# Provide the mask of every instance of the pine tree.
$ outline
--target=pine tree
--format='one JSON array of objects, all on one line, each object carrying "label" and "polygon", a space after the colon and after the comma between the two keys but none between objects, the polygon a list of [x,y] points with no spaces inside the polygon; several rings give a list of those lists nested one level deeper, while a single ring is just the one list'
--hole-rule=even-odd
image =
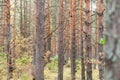
[{"label": "pine tree", "polygon": [[10,28],[11,30],[10,21],[10,0],[7,0],[6,3],[7,4],[7,8],[5,9],[7,9],[6,14],[7,19],[6,20],[6,28],[7,32],[6,30],[7,34],[6,32],[7,37],[6,35],[7,47],[7,61],[8,67],[7,65],[8,70],[8,73],[7,80],[9,80],[13,78],[13,65],[12,58],[13,56],[11,52],[11,44],[10,43],[11,39],[11,35]]},{"label": "pine tree", "polygon": [[75,63],[76,59],[76,0],[73,0],[73,3],[70,4],[74,7],[72,7],[72,13],[71,11],[72,15],[72,19],[71,17],[72,21],[71,28],[72,26],[71,31],[71,80],[75,80],[76,70],[76,61]]},{"label": "pine tree", "polygon": [[80,79],[85,80],[85,69],[84,58],[83,45],[83,10],[82,12],[83,6],[83,0],[80,0],[80,39],[81,37],[80,41],[81,41],[80,47],[81,45],[80,51],[81,49],[81,69],[82,67],[81,72],[81,76],[82,78]]},{"label": "pine tree", "polygon": [[36,37],[35,41],[36,39],[35,43],[35,47],[34,62],[34,68],[35,66],[34,70],[34,74],[35,80],[44,80],[44,57],[45,51],[44,47],[45,43],[44,38],[45,34],[43,33],[45,32],[44,29],[45,25],[43,24],[45,23],[44,16],[44,12],[45,0],[36,0],[36,12],[37,10],[36,15],[37,13],[36,18]]},{"label": "pine tree", "polygon": [[92,52],[91,39],[91,28],[90,15],[90,0],[85,0],[86,6],[85,15],[86,13],[86,22],[85,20],[86,33],[85,37],[86,41],[86,55],[87,59],[86,57],[86,63],[87,69],[86,70],[87,76],[87,80],[92,80],[92,64],[91,60]]},{"label": "pine tree", "polygon": [[[104,12],[103,14],[104,10],[103,5],[103,0],[98,0],[98,14],[97,12],[98,18],[98,22],[99,30],[98,28],[99,36],[99,41],[104,38],[103,31],[104,33],[104,26],[103,22]],[[100,62],[98,66],[99,68],[99,76],[100,80],[103,80],[104,76],[103,77],[104,71],[104,59],[103,54],[104,56],[103,48],[103,44],[99,44],[98,47],[99,59],[98,57],[99,62]]]},{"label": "pine tree", "polygon": [[58,31],[59,35],[58,38],[58,80],[63,80],[63,65],[64,59],[64,55],[63,50],[64,52],[63,43],[63,35],[64,23],[64,19],[63,12],[64,14],[63,1],[65,0],[59,0],[59,26]]},{"label": "pine tree", "polygon": [[106,18],[106,38],[105,53],[106,53],[105,56],[105,63],[106,61],[105,68],[106,68],[105,71],[105,80],[120,80],[120,21],[119,23],[120,19],[120,13],[119,15],[120,10],[119,3],[120,5],[120,0],[108,0],[106,1],[107,5],[107,9],[106,13],[107,11]]}]

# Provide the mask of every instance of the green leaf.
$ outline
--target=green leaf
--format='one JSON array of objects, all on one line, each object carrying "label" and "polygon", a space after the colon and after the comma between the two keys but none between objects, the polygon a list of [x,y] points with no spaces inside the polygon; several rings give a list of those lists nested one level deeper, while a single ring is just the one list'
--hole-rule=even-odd
[{"label": "green leaf", "polygon": [[99,43],[103,45],[106,43],[106,39],[105,38],[101,38]]}]

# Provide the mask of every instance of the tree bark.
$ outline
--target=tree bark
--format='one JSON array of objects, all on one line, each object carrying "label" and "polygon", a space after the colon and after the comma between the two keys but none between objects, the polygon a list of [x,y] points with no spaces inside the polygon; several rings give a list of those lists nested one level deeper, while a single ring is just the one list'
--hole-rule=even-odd
[{"label": "tree bark", "polygon": [[80,38],[81,45],[80,43],[81,49],[80,47],[81,53],[80,52],[81,56],[81,76],[82,78],[80,79],[85,80],[85,69],[84,58],[83,45],[83,10],[82,12],[83,4],[83,0],[80,0],[80,34],[81,40]]},{"label": "tree bark", "polygon": [[105,74],[105,80],[120,80],[120,5],[119,7],[120,3],[120,0],[108,0],[107,2],[106,0],[107,6],[107,10],[106,8],[107,15],[105,16],[109,19],[106,19],[106,38],[105,53],[106,53],[105,58],[105,63],[106,61],[105,68],[106,68],[105,71],[106,69]]},{"label": "tree bark", "polygon": [[45,21],[44,12],[45,0],[36,0],[36,11],[37,9],[36,16],[36,39],[34,40],[36,40],[35,44],[35,48],[34,61],[34,68],[35,66],[34,70],[35,69],[34,71],[35,73],[34,72],[35,80],[44,80],[44,55],[45,51],[44,47],[45,43],[44,36],[45,36],[44,31],[45,24],[44,26]]},{"label": "tree bark", "polygon": [[33,34],[34,39],[33,52],[33,60],[32,64],[33,66],[32,70],[33,74],[32,72],[33,80],[35,80],[35,63],[36,55],[35,57],[36,53],[35,43],[36,41],[36,11],[37,13],[36,8],[36,0],[34,0],[34,36]]},{"label": "tree bark", "polygon": [[72,12],[72,20],[73,24],[70,26],[72,26],[71,37],[72,41],[71,39],[71,80],[75,80],[76,70],[76,61],[75,63],[76,59],[76,0],[73,0],[72,7],[73,5]]},{"label": "tree bark", "polygon": [[[4,22],[3,35],[3,51],[4,53],[6,49],[5,46],[6,34],[6,6],[3,7],[4,12],[3,10],[4,18]],[[5,4],[5,1],[3,1],[3,4]]]},{"label": "tree bark", "polygon": [[8,67],[8,73],[7,80],[9,80],[13,78],[13,67],[12,58],[13,56],[11,52],[11,48],[10,43],[11,39],[10,26],[10,0],[7,0],[6,2],[7,6],[6,10],[7,8],[6,15],[7,16],[6,19],[7,17],[6,22],[6,26],[7,34],[6,32],[7,36],[6,38],[7,42],[7,65],[8,63],[7,69]]},{"label": "tree bark", "polygon": [[63,46],[64,48],[63,43],[63,31],[64,25],[64,21],[63,17],[64,19],[63,12],[64,14],[63,1],[65,0],[59,0],[59,26],[58,31],[59,35],[58,40],[58,80],[63,80],[63,65],[64,59],[64,55],[63,51],[64,53],[64,49]]},{"label": "tree bark", "polygon": [[[104,29],[103,18],[104,16],[103,11],[104,13],[103,4],[103,0],[98,0],[98,14],[97,12],[98,17],[98,21],[99,25],[98,23],[99,27],[98,31],[99,33],[99,41],[104,37],[103,34]],[[101,44],[99,44],[98,47],[98,51],[99,55],[98,59],[100,63],[98,64],[99,70],[99,79],[102,80],[103,80],[104,76],[103,77],[104,71],[104,59],[103,55],[104,55],[103,49],[103,45]]]},{"label": "tree bark", "polygon": [[23,7],[22,2],[24,1],[20,0],[20,33],[23,37],[23,18],[22,20],[23,16],[22,7]]},{"label": "tree bark", "polygon": [[[95,46],[95,60],[98,61],[98,53],[97,55],[98,51],[98,42],[99,44],[98,39],[98,15],[96,15],[96,27],[95,34],[96,32],[95,39],[96,39]],[[98,68],[97,67],[97,63],[94,63],[94,69]]]},{"label": "tree bark", "polygon": [[14,21],[13,34],[13,42],[14,40],[13,45],[12,59],[13,57],[12,61],[13,59],[13,66],[15,69],[15,64],[16,54],[15,56],[16,52],[16,7],[17,1],[15,0],[14,7]]},{"label": "tree bark", "polygon": [[[48,21],[47,19],[48,23],[48,28],[47,35],[50,35],[51,30],[50,25],[50,0],[48,0],[48,15],[47,13],[48,17]],[[51,36],[49,36],[47,40],[47,50],[51,51]]]},{"label": "tree bark", "polygon": [[29,12],[28,10],[29,14],[29,18],[28,22],[29,20],[28,31],[28,36],[31,36],[31,27],[32,23],[31,25],[32,16],[31,18],[32,13],[32,9],[31,11],[32,5],[32,1],[30,0],[29,5],[29,10],[28,8]]},{"label": "tree bark", "polygon": [[92,63],[91,59],[92,53],[91,38],[91,31],[90,24],[91,26],[90,19],[90,0],[85,0],[86,6],[86,12],[85,10],[86,18],[85,24],[86,28],[86,36],[85,34],[86,42],[86,55],[87,59],[86,57],[86,63],[87,69],[86,70],[87,76],[87,80],[92,80]]}]

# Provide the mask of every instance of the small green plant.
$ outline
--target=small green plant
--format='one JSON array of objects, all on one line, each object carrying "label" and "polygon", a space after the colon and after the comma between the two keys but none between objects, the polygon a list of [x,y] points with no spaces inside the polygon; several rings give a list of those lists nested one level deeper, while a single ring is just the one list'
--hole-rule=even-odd
[{"label": "small green plant", "polygon": [[16,62],[21,65],[25,65],[31,61],[31,58],[29,56],[25,55],[21,58],[17,59],[16,58]]},{"label": "small green plant", "polygon": [[99,42],[100,44],[104,45],[106,43],[106,39],[105,38],[101,38]]},{"label": "small green plant", "polygon": [[79,70],[81,65],[80,59],[76,59],[76,70]]},{"label": "small green plant", "polygon": [[6,58],[6,53],[0,53],[0,57],[5,58]]},{"label": "small green plant", "polygon": [[49,63],[48,62],[47,67],[49,70],[53,70],[57,69],[58,65],[58,55],[54,56],[56,57],[51,58],[51,63]]}]

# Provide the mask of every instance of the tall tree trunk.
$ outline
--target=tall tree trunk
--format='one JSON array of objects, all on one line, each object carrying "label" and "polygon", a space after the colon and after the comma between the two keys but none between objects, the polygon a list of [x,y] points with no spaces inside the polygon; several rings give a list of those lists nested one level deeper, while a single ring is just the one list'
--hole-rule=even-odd
[{"label": "tall tree trunk", "polygon": [[90,19],[90,0],[85,0],[86,6],[86,12],[85,10],[86,15],[86,19],[85,23],[86,29],[86,58],[87,56],[86,61],[87,71],[86,69],[87,76],[87,80],[92,80],[92,63],[91,59],[92,53],[91,40],[91,29],[90,24],[91,26]]},{"label": "tall tree trunk", "polygon": [[[96,32],[95,40],[96,38],[95,47],[95,60],[98,61],[98,53],[97,55],[98,51],[98,16],[96,14],[96,27],[95,34]],[[96,69],[97,65],[97,63],[94,63],[94,69]]]},{"label": "tall tree trunk", "polygon": [[14,7],[14,22],[13,35],[14,42],[13,47],[14,45],[13,53],[15,53],[15,47],[16,43],[15,45],[16,37],[16,7],[17,1],[15,0]]},{"label": "tall tree trunk", "polygon": [[[50,26],[50,0],[48,0],[48,15],[47,13],[48,17],[48,28],[47,35],[50,35],[50,29],[51,31]],[[51,51],[51,36],[49,36],[47,40],[47,50]]]},{"label": "tall tree trunk", "polygon": [[85,69],[84,58],[83,45],[83,10],[82,12],[83,4],[83,0],[80,0],[80,34],[81,40],[80,38],[81,44],[80,42],[81,49],[80,47],[81,53],[80,52],[81,56],[81,76],[82,78],[80,79],[85,80]]},{"label": "tall tree trunk", "polygon": [[73,25],[72,23],[73,28],[72,26],[72,31],[71,36],[72,34],[71,39],[72,39],[71,43],[72,41],[71,46],[71,80],[75,80],[76,66],[75,59],[76,61],[76,0],[73,0],[73,1],[72,7],[73,6],[72,10],[73,8],[72,13],[72,19]]},{"label": "tall tree trunk", "polygon": [[44,80],[44,55],[45,51],[44,47],[45,43],[44,39],[45,33],[44,35],[44,30],[45,24],[44,26],[45,21],[44,12],[45,0],[36,0],[36,11],[37,9],[36,15],[37,13],[36,18],[36,37],[35,48],[34,63],[35,69],[34,67],[35,71],[34,69],[35,75],[34,73],[35,79],[36,80]]},{"label": "tall tree trunk", "polygon": [[[4,12],[3,10],[4,14],[3,12],[4,16],[4,22],[3,35],[3,52],[5,52],[6,48],[5,49],[5,44],[6,32],[6,6],[4,6],[3,8]],[[5,1],[2,1],[4,2],[2,3],[6,5]]]},{"label": "tall tree trunk", "polygon": [[12,65],[15,69],[15,61],[16,55],[15,57],[16,51],[16,7],[17,1],[15,0],[14,7],[14,21],[13,34],[13,49],[12,56],[13,60],[12,58],[13,62],[13,65]]},{"label": "tall tree trunk", "polygon": [[68,2],[70,1],[66,0],[64,2],[64,7],[65,7],[64,11],[65,9],[64,16],[64,54],[65,52],[64,56],[65,60],[64,65],[67,64],[70,57],[69,50],[69,18],[68,20],[69,14],[68,16],[69,12],[69,6]]},{"label": "tall tree trunk", "polygon": [[70,0],[70,25],[69,23],[70,27],[70,43],[69,41],[70,45],[69,46],[70,50],[70,54],[71,54],[71,50],[72,38],[72,34],[73,22],[73,8],[72,3],[73,5],[73,0]]},{"label": "tall tree trunk", "polygon": [[6,22],[7,36],[6,38],[7,42],[7,61],[8,67],[7,65],[8,70],[8,74],[7,79],[8,80],[12,79],[13,75],[13,70],[12,57],[11,48],[10,43],[11,39],[10,26],[10,0],[8,0],[6,2],[7,6],[6,10],[7,8],[6,15],[7,13],[6,17],[6,19],[7,17]]},{"label": "tall tree trunk", "polygon": [[[99,41],[104,37],[103,34],[104,29],[103,18],[104,15],[103,14],[104,11],[103,6],[103,0],[98,0],[98,19],[99,25],[98,23],[99,27],[98,31],[99,33]],[[103,80],[104,68],[104,64],[103,66],[104,62],[104,59],[102,55],[104,54],[103,49],[103,45],[101,44],[99,44],[98,47],[99,59],[98,57],[99,62],[100,62],[98,66],[99,68],[99,79],[102,80]]]},{"label": "tall tree trunk", "polygon": [[33,74],[32,73],[33,77],[33,80],[35,80],[35,63],[36,55],[35,57],[36,53],[35,43],[36,41],[36,11],[37,13],[36,6],[36,0],[34,0],[34,33],[33,37],[34,39],[33,52],[33,64],[32,68],[33,66],[32,70]]},{"label": "tall tree trunk", "polygon": [[30,0],[29,5],[29,10],[28,8],[29,12],[28,10],[29,14],[29,18],[28,31],[28,36],[32,35],[31,34],[31,19],[32,21],[31,17],[32,13],[31,14],[32,10],[31,12],[32,5],[32,1]]},{"label": "tall tree trunk", "polygon": [[[52,43],[51,47],[52,45],[51,50],[52,48],[51,52],[52,50],[52,55],[55,56],[57,52],[56,47],[57,47],[56,44],[56,32],[54,32],[51,40],[52,42],[50,43]],[[56,21],[56,16],[54,16],[53,21],[54,19],[53,23],[54,21],[54,28],[51,29],[55,30],[56,29],[56,25],[57,19]]]},{"label": "tall tree trunk", "polygon": [[34,0],[34,33],[33,38],[34,36],[34,41],[35,43],[36,35],[36,13],[37,15],[36,11],[37,13],[36,6],[36,0]]},{"label": "tall tree trunk", "polygon": [[[57,20],[58,16],[57,18],[58,14],[58,9],[57,11],[58,7],[56,7],[52,9],[51,14],[53,14],[51,17],[51,22],[52,26],[51,30],[53,31],[57,29],[57,27],[58,23],[57,25],[58,19]],[[51,42],[52,40],[52,46],[51,44],[52,48],[51,46],[52,52],[53,57],[55,54],[56,56],[57,50],[57,36],[56,32],[57,34],[56,30],[53,34],[52,38]],[[51,6],[57,6],[59,5],[55,3],[58,3],[58,1],[54,0],[55,1],[51,0],[50,4],[51,2]],[[51,8],[52,8],[53,7],[51,7]]]},{"label": "tall tree trunk", "polygon": [[120,0],[108,0],[106,1],[107,5],[107,13],[106,17],[109,19],[106,19],[106,42],[107,42],[105,46],[105,54],[106,52],[105,61],[106,62],[105,69],[106,67],[105,71],[106,69],[105,74],[105,80],[120,80],[120,5],[119,7],[120,3]]},{"label": "tall tree trunk", "polygon": [[23,1],[21,0],[20,1],[20,33],[23,37],[23,18],[22,20],[23,16],[23,12],[22,10],[23,4],[22,6]]},{"label": "tall tree trunk", "polygon": [[63,1],[65,0],[59,0],[59,26],[58,31],[59,35],[58,40],[58,80],[63,80],[63,65],[64,59],[64,55],[63,51],[64,53],[64,49],[63,46],[64,48],[63,43],[63,33],[64,25],[64,21],[63,17],[64,19],[63,12],[64,14]]},{"label": "tall tree trunk", "polygon": [[24,21],[23,32],[23,36],[24,38],[28,37],[27,35],[28,31],[27,33],[28,29],[27,31],[28,26],[27,23],[28,25],[27,14],[27,1],[24,0],[23,3],[24,1],[23,5],[24,9]]},{"label": "tall tree trunk", "polygon": [[[69,47],[70,48],[69,51],[70,51],[70,57],[71,57],[71,54],[72,53],[71,50],[72,50],[72,29],[73,29],[73,0],[70,0],[70,44]],[[71,79],[72,79],[72,76],[75,76],[72,74],[72,69],[71,69]],[[71,67],[72,68],[72,67]]]},{"label": "tall tree trunk", "polygon": [[25,39],[26,35],[26,0],[23,0],[23,36]]}]

